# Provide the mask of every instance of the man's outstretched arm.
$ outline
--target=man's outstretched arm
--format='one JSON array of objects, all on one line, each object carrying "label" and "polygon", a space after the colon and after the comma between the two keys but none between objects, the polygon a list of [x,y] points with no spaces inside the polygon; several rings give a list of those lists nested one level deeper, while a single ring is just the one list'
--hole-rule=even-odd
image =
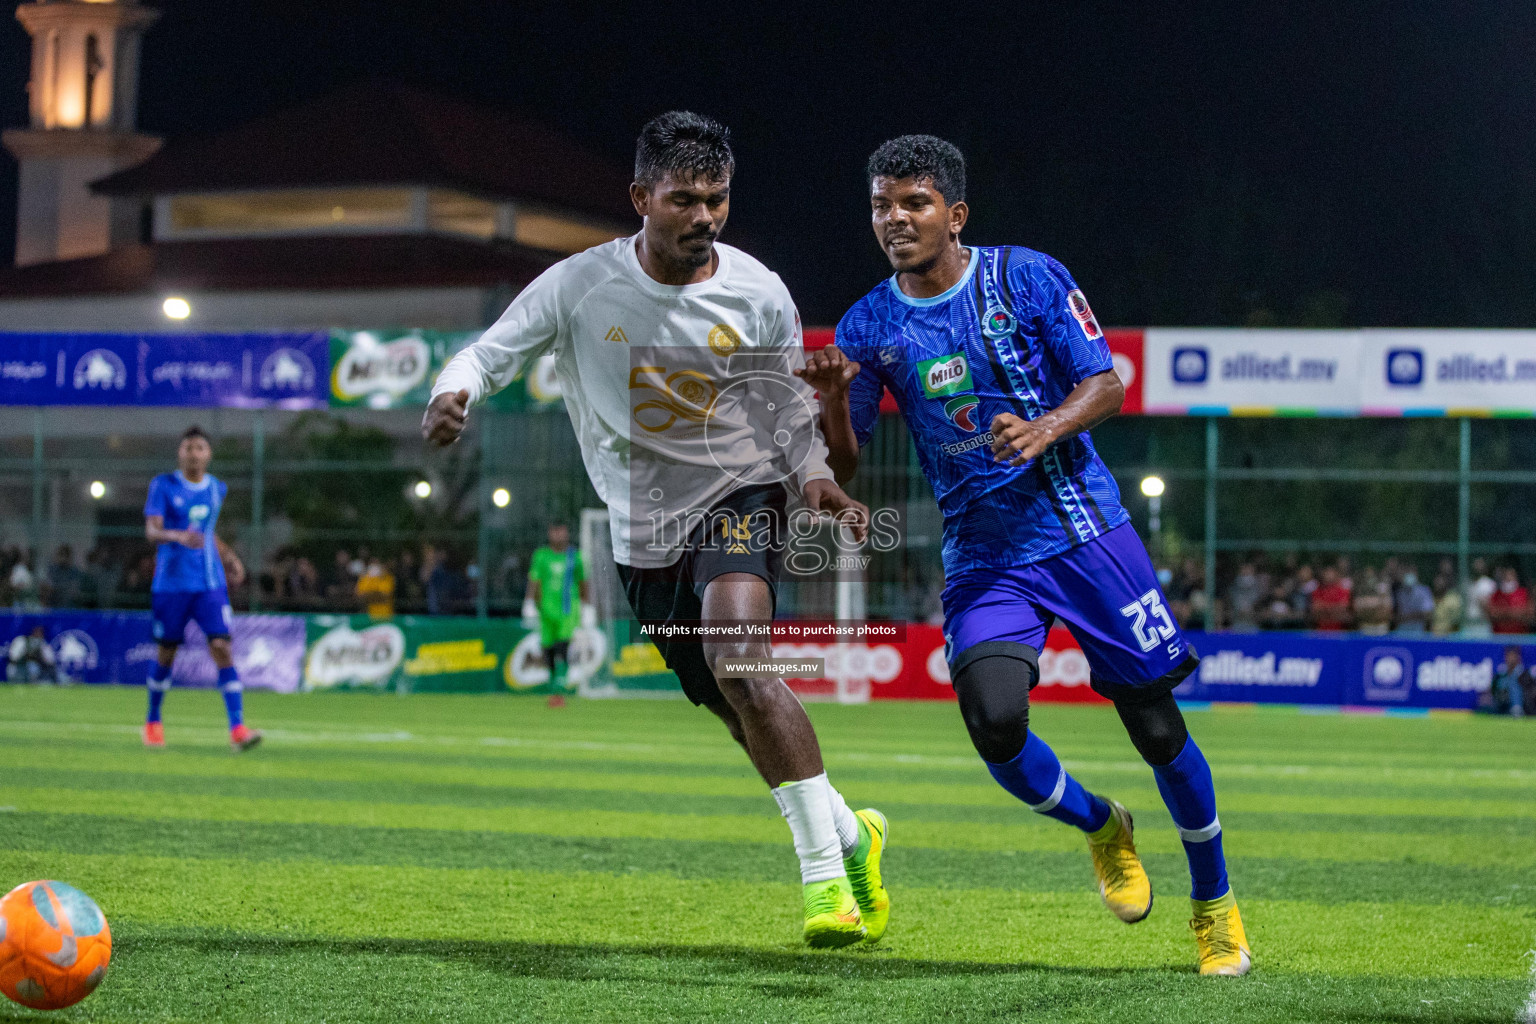
[{"label": "man's outstretched arm", "polygon": [[808,356],[805,367],[794,372],[821,396],[820,424],[828,452],[827,463],[839,485],[845,484],[856,472],[860,459],[860,448],[852,421],[849,386],[860,370],[860,364],[849,360],[836,345],[830,345]]},{"label": "man's outstretched arm", "polygon": [[468,410],[520,377],[531,363],[552,348],[558,334],[561,317],[558,274],[563,262],[545,272],[520,293],[495,324],[488,328],[476,342],[452,356],[437,378],[421,425],[423,439],[441,448],[455,442],[467,426]]}]

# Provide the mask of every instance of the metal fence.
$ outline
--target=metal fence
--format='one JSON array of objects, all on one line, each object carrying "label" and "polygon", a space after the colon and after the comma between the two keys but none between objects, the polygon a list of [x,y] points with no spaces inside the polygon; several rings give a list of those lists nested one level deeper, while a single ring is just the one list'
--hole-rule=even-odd
[{"label": "metal fence", "polygon": [[[147,606],[142,506],[150,477],[173,469],[177,437],[194,420],[215,436],[214,472],[231,487],[220,530],[259,573],[235,598],[242,607],[329,611],[356,601],[336,583],[364,553],[387,561],[396,575],[398,611],[509,614],[520,604],[526,562],[552,520],[576,524],[581,509],[597,505],[568,419],[558,411],[478,412],[467,438],[446,452],[428,451],[417,437],[418,410],[336,410],[326,413],[233,410],[6,408],[0,410],[0,586],[11,603],[49,596],[49,571],[66,543],[77,570],[77,603],[110,607]],[[1163,559],[1199,558],[1207,594],[1218,593],[1238,557],[1449,557],[1462,581],[1479,554],[1529,567],[1536,557],[1536,419],[1254,419],[1125,417],[1099,427],[1094,439],[1121,486],[1124,502],[1145,535],[1149,509],[1138,484],[1148,474],[1164,479],[1159,532],[1148,542]],[[883,416],[851,489],[862,501],[897,511],[903,544],[873,556],[866,575],[866,610],[872,616],[922,620],[937,614],[942,524],[902,420]],[[9,579],[15,559],[29,550],[37,594],[14,594]],[[286,585],[306,558],[318,577],[313,592]],[[810,611],[826,603],[815,586],[788,600]]]}]

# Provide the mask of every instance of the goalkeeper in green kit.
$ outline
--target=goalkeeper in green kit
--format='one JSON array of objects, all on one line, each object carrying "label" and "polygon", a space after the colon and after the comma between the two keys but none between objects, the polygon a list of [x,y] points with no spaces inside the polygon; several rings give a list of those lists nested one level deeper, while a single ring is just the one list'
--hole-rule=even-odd
[{"label": "goalkeeper in green kit", "polygon": [[591,603],[585,560],[581,553],[569,544],[569,527],[563,523],[552,523],[548,531],[548,544],[537,549],[532,556],[522,613],[523,625],[530,630],[537,627],[540,633],[540,643],[552,682],[558,688],[564,688],[569,665],[569,646],[575,631],[580,626],[594,626],[596,622],[595,610]]}]

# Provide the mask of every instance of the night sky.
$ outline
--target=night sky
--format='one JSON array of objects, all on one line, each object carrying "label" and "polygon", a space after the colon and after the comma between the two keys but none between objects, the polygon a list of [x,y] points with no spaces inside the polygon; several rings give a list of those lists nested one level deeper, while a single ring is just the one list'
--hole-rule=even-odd
[{"label": "night sky", "polygon": [[[535,116],[628,165],[638,125],[660,110],[687,106],[731,125],[739,164],[727,241],[739,241],[784,276],[809,323],[829,323],[887,271],[870,235],[862,169],[869,151],[889,135],[918,131],[944,135],[964,149],[971,167],[969,242],[1026,244],[1058,256],[1080,281],[1104,323],[1123,325],[1222,324],[1536,326],[1536,6],[1527,2],[1207,4],[1204,10],[1125,2],[908,6],[838,3],[756,5],[420,4],[235,3],[170,0],[145,40],[140,126],[167,136],[214,131],[366,78],[386,78]],[[27,36],[13,20],[0,29],[0,124],[24,125]],[[0,258],[10,261],[16,169],[6,156],[0,175]]]}]

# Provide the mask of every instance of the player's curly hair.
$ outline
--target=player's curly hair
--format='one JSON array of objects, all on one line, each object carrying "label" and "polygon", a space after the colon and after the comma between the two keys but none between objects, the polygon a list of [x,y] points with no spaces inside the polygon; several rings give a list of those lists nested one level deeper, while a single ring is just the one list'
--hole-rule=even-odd
[{"label": "player's curly hair", "polygon": [[729,144],[729,129],[710,118],[688,111],[671,111],[655,117],[643,127],[637,141],[634,176],[636,182],[649,188],[668,172],[691,179],[701,177],[711,182],[727,180],[734,172],[734,156]]},{"label": "player's curly hair", "polygon": [[930,135],[906,135],[886,141],[870,157],[867,166],[867,184],[877,177],[930,179],[934,189],[943,195],[949,205],[965,200],[966,184],[965,160],[959,149],[949,142]]}]

